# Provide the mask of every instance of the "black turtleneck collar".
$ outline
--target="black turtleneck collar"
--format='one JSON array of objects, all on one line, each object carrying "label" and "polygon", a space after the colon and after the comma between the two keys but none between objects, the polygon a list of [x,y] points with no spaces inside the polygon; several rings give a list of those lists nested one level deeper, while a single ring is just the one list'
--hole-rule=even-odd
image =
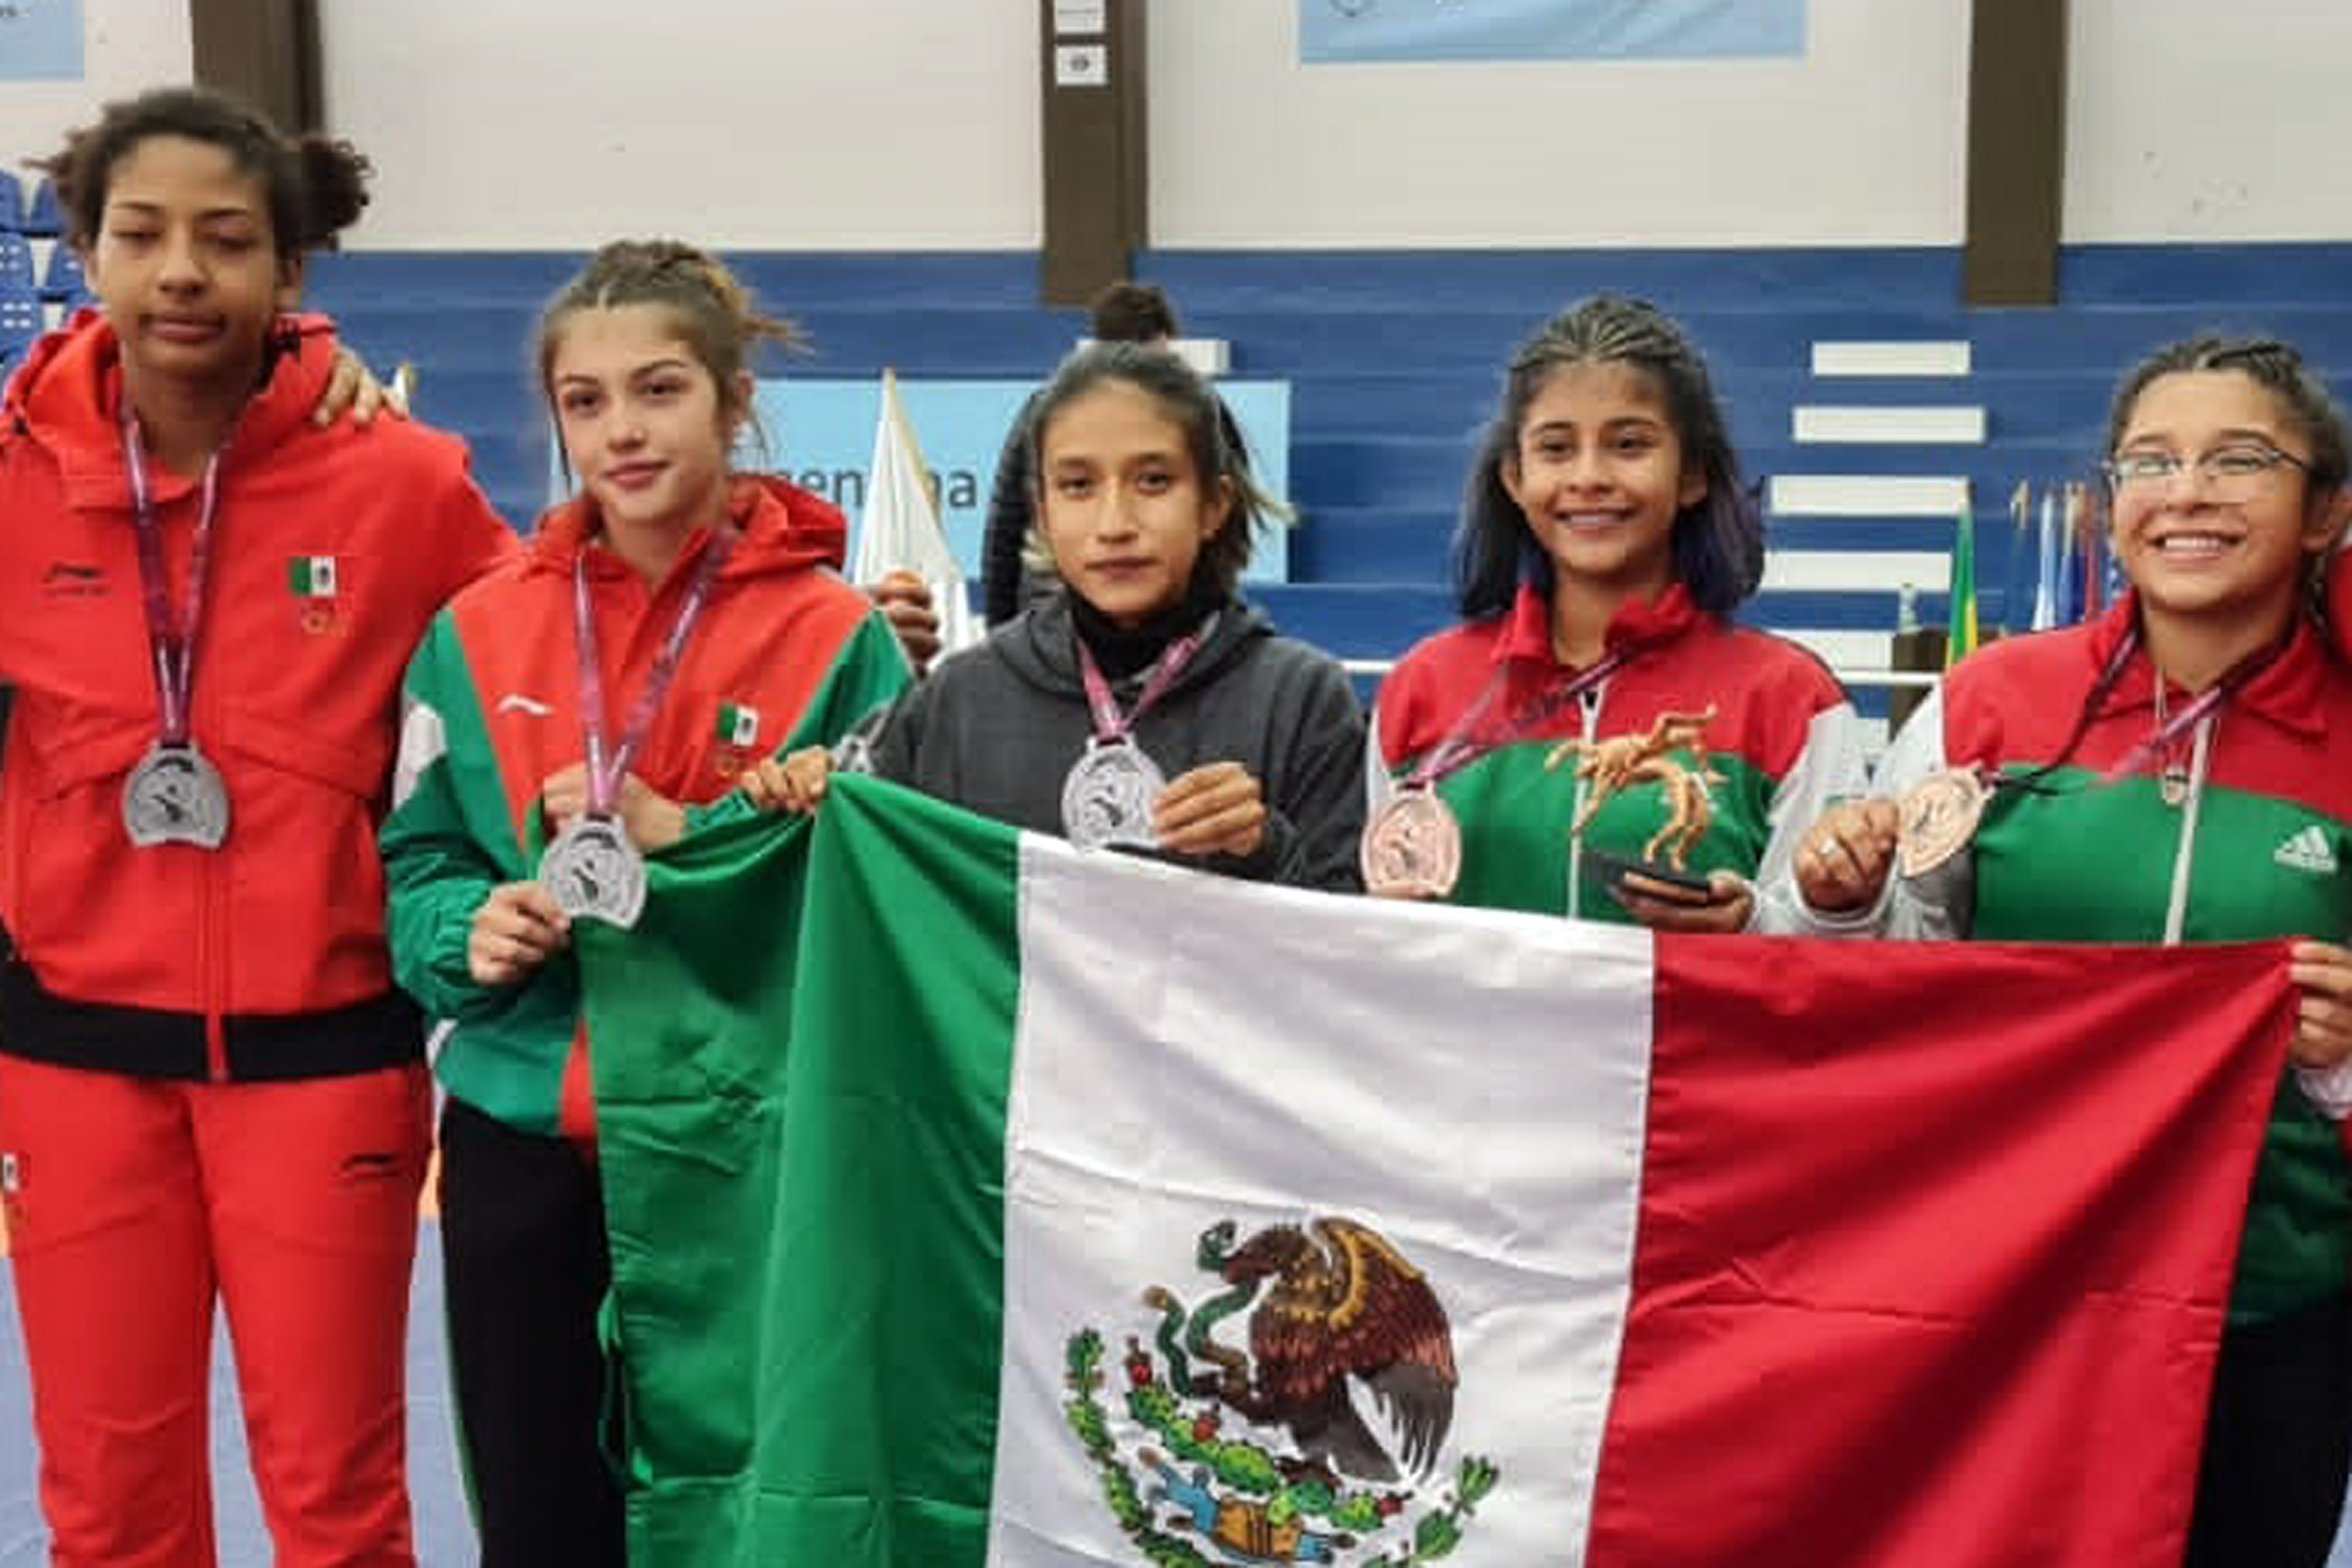
[{"label": "black turtleneck collar", "polygon": [[1115,681],[1123,680],[1147,668],[1171,642],[1199,626],[1208,616],[1226,604],[1229,596],[1197,576],[1183,599],[1134,627],[1118,626],[1075,592],[1065,589],[1075,630],[1107,677]]}]

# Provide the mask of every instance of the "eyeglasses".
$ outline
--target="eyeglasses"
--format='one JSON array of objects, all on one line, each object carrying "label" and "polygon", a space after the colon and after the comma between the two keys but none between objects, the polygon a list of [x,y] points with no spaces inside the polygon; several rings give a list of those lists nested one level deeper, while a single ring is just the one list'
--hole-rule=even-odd
[{"label": "eyeglasses", "polygon": [[2207,492],[2218,499],[2242,498],[2257,490],[2273,472],[2284,466],[2308,472],[2309,461],[2263,443],[2247,442],[2217,447],[2190,460],[2164,451],[2135,451],[2117,456],[2102,466],[2114,489],[2156,489],[2167,487],[2186,469],[2193,468]]}]

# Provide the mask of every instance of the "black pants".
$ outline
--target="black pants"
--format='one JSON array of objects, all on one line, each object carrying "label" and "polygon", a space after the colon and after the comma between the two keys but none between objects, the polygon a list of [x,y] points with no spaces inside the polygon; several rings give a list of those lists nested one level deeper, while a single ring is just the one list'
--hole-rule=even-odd
[{"label": "black pants", "polygon": [[2352,1464],[2352,1296],[2275,1321],[2230,1328],[2223,1336],[2207,1426],[2186,1568],[2323,1568],[2333,1542]]},{"label": "black pants", "polygon": [[566,1140],[520,1132],[453,1099],[442,1118],[441,1220],[450,1356],[459,1427],[486,1568],[623,1568],[625,1537],[621,1495],[597,1440],[604,1372],[595,1322],[611,1275],[597,1172]]}]

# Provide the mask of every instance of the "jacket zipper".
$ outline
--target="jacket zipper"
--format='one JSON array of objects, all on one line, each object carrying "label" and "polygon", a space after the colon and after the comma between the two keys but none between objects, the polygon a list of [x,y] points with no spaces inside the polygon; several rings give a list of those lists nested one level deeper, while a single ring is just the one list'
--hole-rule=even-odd
[{"label": "jacket zipper", "polygon": [[2165,945],[2176,945],[2182,941],[2199,816],[2209,767],[2212,737],[2220,715],[2214,712],[2200,721],[2193,732],[2188,795],[2182,805],[2180,831],[2178,838],[2163,937]]},{"label": "jacket zipper", "polygon": [[[1580,715],[1580,737],[1588,752],[1596,739],[1600,714],[1608,679],[1604,679],[1580,692],[1578,700]],[[1581,847],[1580,835],[1570,834],[1567,861],[1566,914],[1570,918],[1580,918],[1580,870]],[[1575,775],[1570,818],[1573,823],[1583,810],[1586,784],[1582,775]]]}]

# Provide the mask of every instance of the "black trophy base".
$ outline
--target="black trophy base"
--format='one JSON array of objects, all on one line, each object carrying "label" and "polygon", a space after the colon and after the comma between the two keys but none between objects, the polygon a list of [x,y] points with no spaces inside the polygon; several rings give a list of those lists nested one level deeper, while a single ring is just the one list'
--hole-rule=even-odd
[{"label": "black trophy base", "polygon": [[1583,861],[1601,876],[1613,891],[1622,889],[1625,879],[1632,876],[1697,895],[1711,895],[1712,886],[1708,873],[1678,869],[1668,864],[1601,849],[1587,848],[1582,851]]}]

